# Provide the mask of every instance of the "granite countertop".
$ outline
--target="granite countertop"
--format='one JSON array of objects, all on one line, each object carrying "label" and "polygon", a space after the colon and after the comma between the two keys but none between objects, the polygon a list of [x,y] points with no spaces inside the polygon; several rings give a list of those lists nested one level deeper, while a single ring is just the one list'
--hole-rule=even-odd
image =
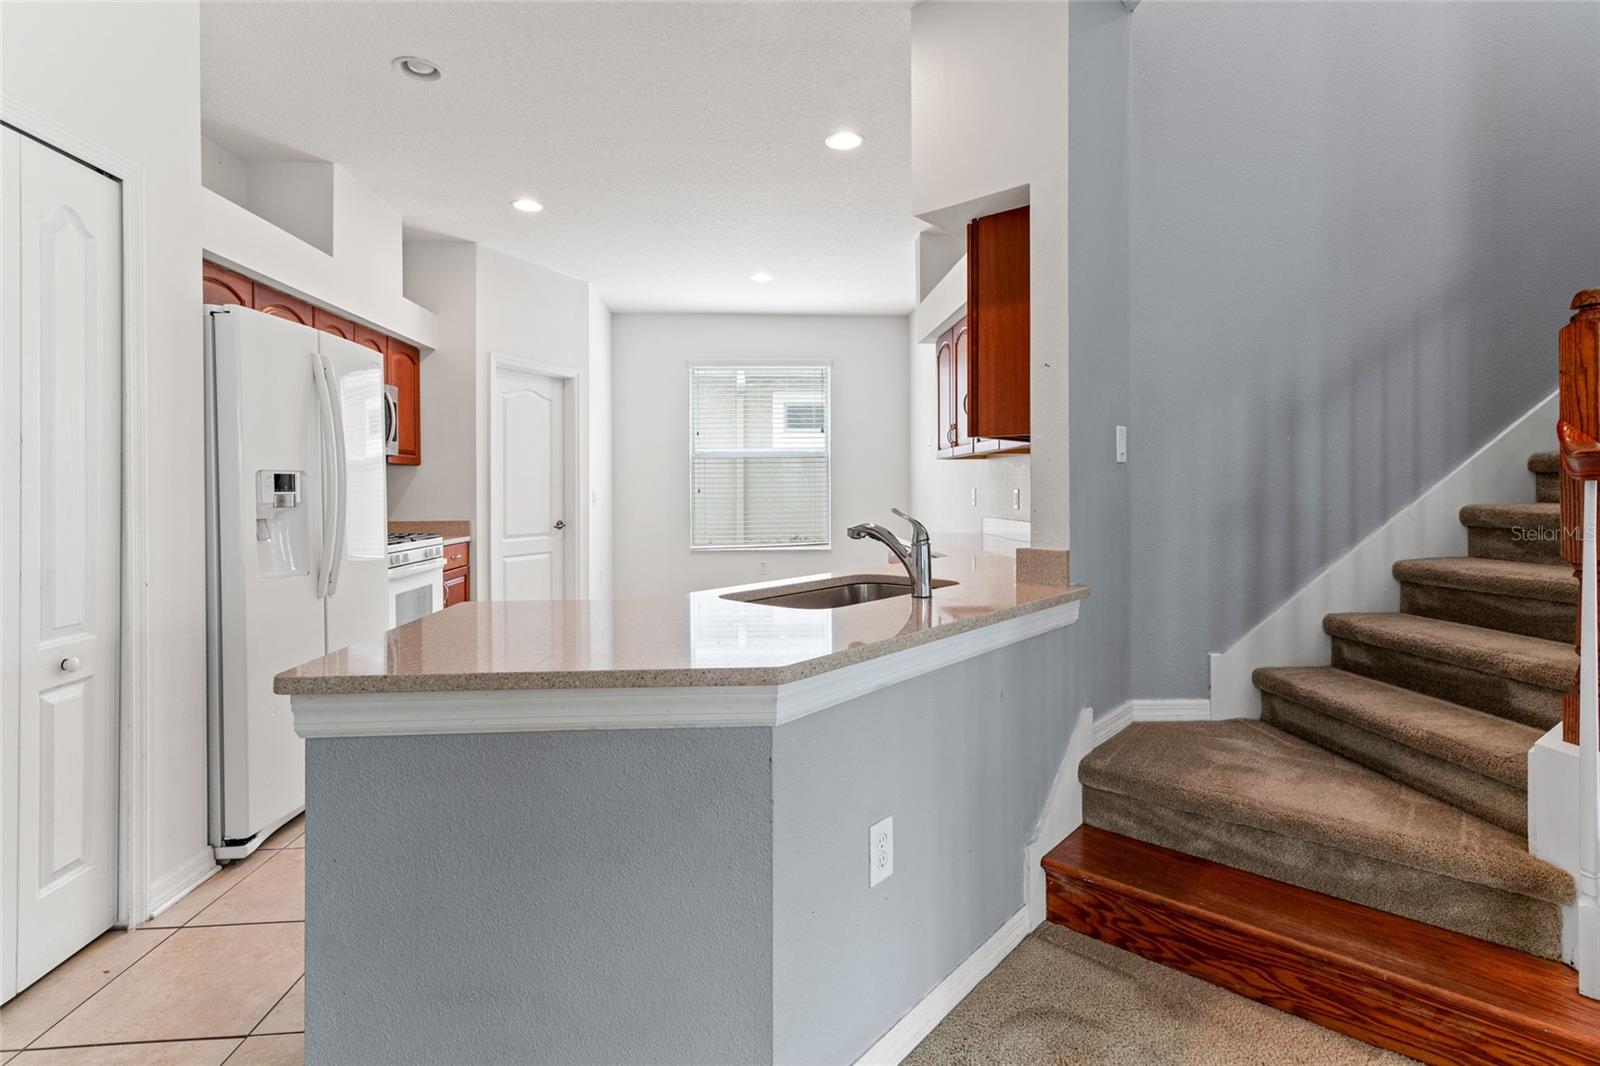
[{"label": "granite countertop", "polygon": [[934,640],[1081,600],[1089,594],[1086,587],[1017,583],[1014,555],[1006,551],[960,550],[934,560],[934,580],[955,582],[935,589],[930,600],[896,597],[830,610],[803,610],[728,598],[779,586],[832,585],[855,573],[905,582],[901,566],[784,579],[668,597],[587,601],[467,602],[277,675],[274,691],[290,695],[613,688],[781,685]]},{"label": "granite countertop", "polygon": [[446,545],[470,540],[470,521],[462,520],[391,520],[388,524],[388,533],[394,534],[418,532],[441,535]]}]

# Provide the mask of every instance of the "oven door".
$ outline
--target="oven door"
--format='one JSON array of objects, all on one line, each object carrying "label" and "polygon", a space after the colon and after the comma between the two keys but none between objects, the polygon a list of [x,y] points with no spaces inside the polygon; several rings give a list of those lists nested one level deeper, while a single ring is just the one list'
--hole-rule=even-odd
[{"label": "oven door", "polygon": [[442,608],[444,592],[443,579],[443,558],[436,558],[395,568],[389,570],[389,624],[391,629],[408,623]]},{"label": "oven door", "polygon": [[393,385],[385,385],[384,389],[385,435],[384,440],[385,456],[398,456],[398,387]]}]

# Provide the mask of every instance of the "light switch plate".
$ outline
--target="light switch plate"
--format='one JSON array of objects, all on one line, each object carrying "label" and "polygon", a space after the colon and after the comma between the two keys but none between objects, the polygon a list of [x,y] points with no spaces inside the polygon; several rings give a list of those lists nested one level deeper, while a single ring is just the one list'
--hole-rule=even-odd
[{"label": "light switch plate", "polygon": [[1127,463],[1127,427],[1119,424],[1115,429],[1116,453],[1116,463]]},{"label": "light switch plate", "polygon": [[869,888],[875,887],[893,874],[893,821],[892,816],[873,824],[869,829]]}]

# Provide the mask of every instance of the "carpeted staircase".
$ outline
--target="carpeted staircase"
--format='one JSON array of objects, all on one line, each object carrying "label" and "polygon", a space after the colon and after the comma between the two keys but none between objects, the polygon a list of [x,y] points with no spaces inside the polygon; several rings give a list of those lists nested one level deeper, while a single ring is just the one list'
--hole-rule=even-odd
[{"label": "carpeted staircase", "polygon": [[1332,614],[1323,623],[1332,640],[1331,666],[1257,669],[1253,678],[1262,695],[1262,719],[1135,724],[1097,748],[1081,763],[1085,822],[1093,826],[1550,959],[1561,956],[1562,905],[1574,896],[1571,876],[1527,853],[1527,753],[1541,734],[1560,721],[1562,693],[1572,686],[1578,661],[1572,647],[1578,583],[1558,554],[1559,506],[1554,453],[1531,457],[1535,503],[1469,505],[1460,512],[1470,548],[1466,558],[1400,560],[1392,569],[1400,588],[1401,612]]}]

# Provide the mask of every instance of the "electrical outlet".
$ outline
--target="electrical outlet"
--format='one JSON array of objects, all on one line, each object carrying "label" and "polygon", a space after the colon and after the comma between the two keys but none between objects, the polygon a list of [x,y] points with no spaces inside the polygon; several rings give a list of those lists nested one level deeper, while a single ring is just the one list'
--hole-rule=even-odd
[{"label": "electrical outlet", "polygon": [[893,820],[890,816],[872,825],[869,829],[869,888],[876,886],[893,874]]},{"label": "electrical outlet", "polygon": [[970,490],[970,502],[971,506],[977,506],[978,501],[977,494],[977,490],[975,487]]},{"label": "electrical outlet", "polygon": [[1119,424],[1115,429],[1115,462],[1120,463],[1127,463],[1127,427]]},{"label": "electrical outlet", "polygon": [[763,560],[758,563],[758,576],[769,576],[770,572],[770,566],[769,562]]}]

